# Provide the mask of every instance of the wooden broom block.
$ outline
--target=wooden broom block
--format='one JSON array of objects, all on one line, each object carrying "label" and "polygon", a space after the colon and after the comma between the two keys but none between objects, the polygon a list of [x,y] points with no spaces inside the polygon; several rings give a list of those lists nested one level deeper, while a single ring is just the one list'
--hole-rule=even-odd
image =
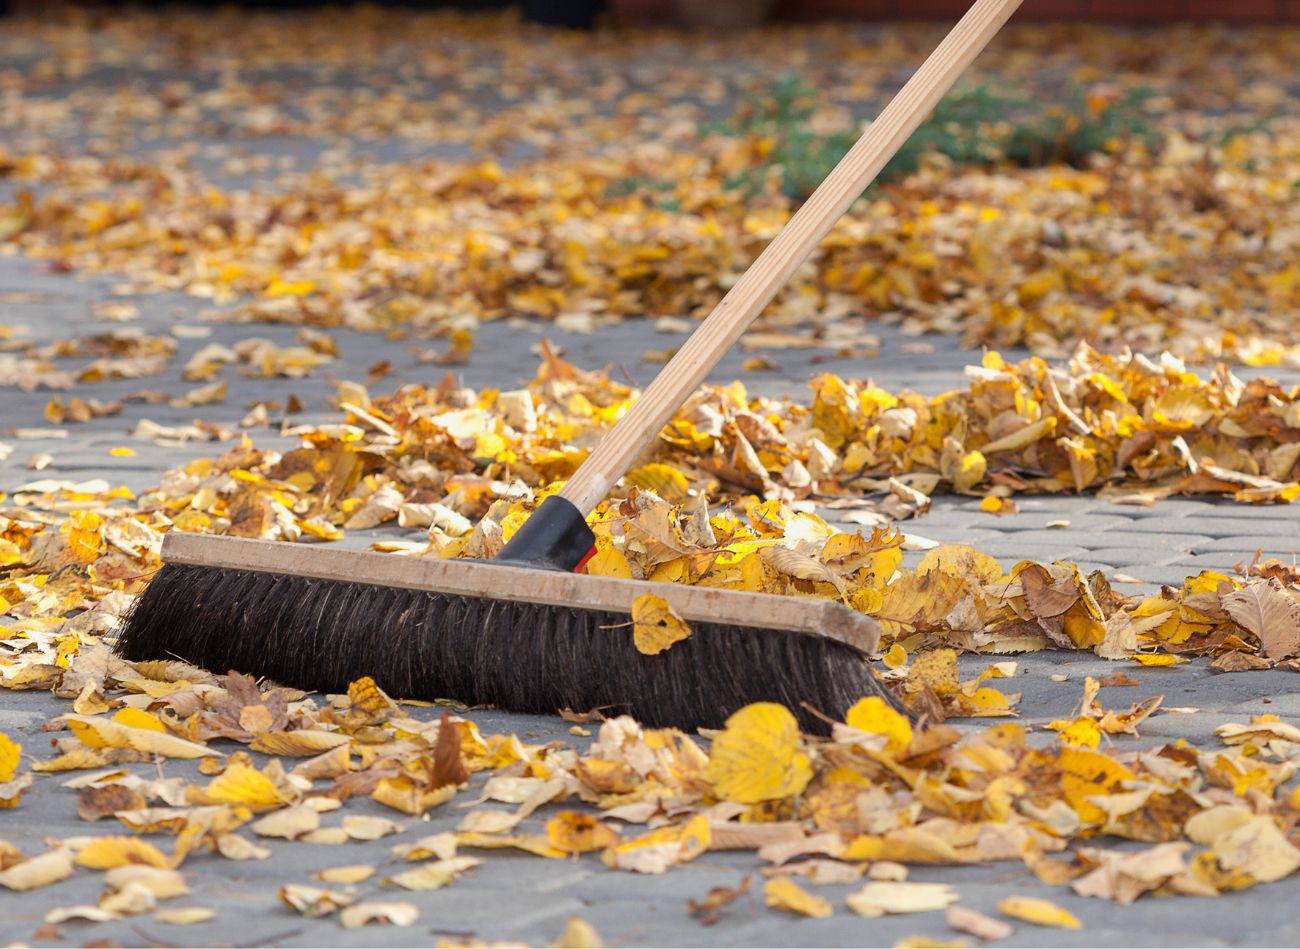
[{"label": "wooden broom block", "polygon": [[174,529],[164,536],[162,554],[165,563],[315,578],[323,581],[371,584],[459,596],[628,613],[635,599],[649,592],[661,597],[686,621],[770,629],[837,640],[867,653],[876,653],[881,632],[877,621],[845,606],[828,600],[592,576],[473,560],[446,560],[349,550],[325,546],[185,533]]}]

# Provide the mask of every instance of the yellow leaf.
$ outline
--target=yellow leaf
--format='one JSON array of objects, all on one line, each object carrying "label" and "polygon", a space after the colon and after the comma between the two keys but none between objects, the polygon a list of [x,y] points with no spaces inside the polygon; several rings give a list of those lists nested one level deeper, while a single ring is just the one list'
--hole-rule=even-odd
[{"label": "yellow leaf", "polygon": [[605,944],[597,932],[591,924],[579,917],[569,917],[563,932],[558,939],[550,944],[555,949],[601,949]]},{"label": "yellow leaf", "polygon": [[67,525],[68,530],[67,547],[68,555],[75,561],[86,564],[96,559],[100,554],[102,519],[92,511],[75,511],[70,515]]},{"label": "yellow leaf", "polygon": [[333,883],[354,884],[363,882],[371,877],[375,871],[375,867],[367,864],[352,864],[332,867],[318,871],[313,875],[314,879]]},{"label": "yellow leaf", "polygon": [[460,832],[455,835],[455,841],[459,846],[492,849],[513,848],[551,859],[562,859],[568,856],[565,852],[554,848],[544,836],[536,834],[515,834],[503,835],[472,832]]},{"label": "yellow leaf", "polygon": [[5,733],[0,733],[0,783],[8,782],[14,778],[20,761],[22,745],[13,742]]},{"label": "yellow leaf", "polygon": [[286,281],[276,278],[265,288],[265,294],[270,297],[285,296],[304,296],[312,293],[316,286],[314,282],[309,280]]},{"label": "yellow leaf", "polygon": [[804,916],[822,918],[831,916],[834,910],[828,901],[812,894],[802,888],[789,877],[775,877],[765,882],[764,889],[764,904],[771,908],[781,909]]},{"label": "yellow leaf", "polygon": [[151,844],[141,838],[116,836],[97,838],[77,853],[76,864],[93,869],[109,869],[128,865],[139,864],[163,868],[170,868],[174,862]]},{"label": "yellow leaf", "polygon": [[1096,720],[1085,716],[1068,722],[1064,721],[1051,722],[1047,727],[1056,729],[1059,733],[1059,739],[1063,744],[1097,749],[1100,741],[1101,730]]},{"label": "yellow leaf", "polygon": [[[348,744],[351,740],[347,735],[316,729],[300,729],[292,731],[272,732],[259,732],[249,746],[251,750],[258,751],[265,754],[296,757],[314,756],[340,746]],[[265,706],[251,706],[248,708],[265,708]]]},{"label": "yellow leaf", "polygon": [[546,826],[547,839],[551,846],[564,852],[576,854],[605,849],[616,844],[621,836],[616,829],[600,821],[593,815],[572,811],[561,811],[550,819]]},{"label": "yellow leaf", "polygon": [[320,814],[314,809],[303,804],[274,811],[250,825],[252,832],[259,836],[281,838],[288,840],[295,840],[319,828],[320,824]]},{"label": "yellow leaf", "polygon": [[986,459],[983,453],[975,450],[967,453],[961,458],[958,469],[955,473],[953,479],[954,490],[960,493],[969,490],[984,479],[987,470]]},{"label": "yellow leaf", "polygon": [[403,902],[367,902],[344,908],[340,915],[340,923],[344,928],[349,929],[371,924],[390,925],[405,927],[413,925],[419,917],[419,909],[412,904]]},{"label": "yellow leaf", "polygon": [[234,762],[208,785],[204,795],[211,801],[235,805],[244,805],[255,811],[277,808],[287,803],[291,799],[270,778],[250,765]]},{"label": "yellow leaf", "polygon": [[1144,654],[1131,655],[1130,661],[1149,667],[1166,667],[1189,662],[1187,658],[1171,654]]},{"label": "yellow leaf", "polygon": [[797,720],[789,710],[778,704],[765,702],[748,705],[730,716],[722,733],[715,738],[709,763],[704,774],[705,779],[712,784],[719,798],[744,803],[783,799],[802,792],[813,776],[809,757],[801,751]]},{"label": "yellow leaf", "polygon": [[644,655],[656,655],[665,651],[676,643],[688,638],[691,633],[690,627],[663,598],[653,594],[643,594],[632,603],[631,613],[633,624],[633,638],[636,649]]},{"label": "yellow leaf", "polygon": [[157,909],[154,913],[154,919],[162,923],[172,925],[192,925],[209,921],[215,917],[217,911],[206,907],[190,906],[192,907],[173,907]]},{"label": "yellow leaf", "polygon": [[379,803],[412,816],[420,816],[427,811],[452,799],[457,791],[457,784],[447,784],[433,790],[426,790],[411,779],[401,776],[381,779],[370,797]]},{"label": "yellow leaf", "polygon": [[1057,420],[1055,416],[1048,416],[1030,424],[1011,434],[986,444],[982,449],[985,456],[1004,451],[1013,451],[1025,447],[1054,432],[1057,426]]},{"label": "yellow leaf", "polygon": [[162,733],[152,727],[130,727],[119,722],[92,716],[65,716],[64,719],[77,737],[90,748],[130,748],[142,752],[176,758],[192,759],[221,754],[203,745],[181,739],[169,734]]},{"label": "yellow leaf", "polygon": [[132,707],[125,707],[112,716],[110,720],[118,724],[131,728],[144,729],[164,734],[168,733],[166,728],[156,716]]},{"label": "yellow leaf", "polygon": [[909,720],[893,709],[882,698],[872,696],[860,700],[846,712],[846,724],[855,729],[875,735],[883,735],[888,737],[887,751],[896,755],[906,749],[912,740],[913,732]]},{"label": "yellow leaf", "polygon": [[967,545],[944,545],[931,550],[923,557],[916,570],[918,575],[924,575],[938,570],[959,578],[972,578],[985,583],[996,581],[1004,575],[998,560]]},{"label": "yellow leaf", "polygon": [[632,575],[630,566],[624,554],[614,547],[606,545],[601,547],[587,562],[584,569],[587,574],[594,576],[630,579]]},{"label": "yellow leaf", "polygon": [[913,661],[905,685],[906,691],[910,693],[919,692],[927,687],[938,695],[950,695],[959,691],[960,683],[955,650],[948,648],[940,648],[918,654]]},{"label": "yellow leaf", "polygon": [[0,873],[0,885],[12,890],[21,892],[42,887],[67,879],[73,872],[73,856],[69,850],[59,849],[40,854],[8,868]]},{"label": "yellow leaf", "polygon": [[602,855],[602,860],[606,865],[614,868],[652,874],[665,872],[668,868],[694,859],[708,849],[711,839],[708,819],[701,813],[682,824],[659,828],[632,840],[607,849]]},{"label": "yellow leaf", "polygon": [[982,512],[999,516],[1005,516],[1018,512],[1018,506],[1014,499],[989,495],[982,500],[979,507]]},{"label": "yellow leaf", "polygon": [[435,890],[447,885],[464,872],[483,863],[482,858],[472,857],[451,857],[451,858],[424,863],[413,869],[405,871],[384,879],[383,883],[396,885],[409,890]]},{"label": "yellow leaf", "polygon": [[935,911],[947,908],[958,900],[958,894],[947,884],[880,881],[874,881],[866,884],[858,891],[847,896],[845,901],[856,914],[869,917],[878,917],[888,914]]},{"label": "yellow leaf", "polygon": [[651,463],[638,468],[628,473],[625,477],[628,482],[638,487],[652,491],[661,498],[676,503],[687,501],[689,489],[689,481],[679,469],[671,465],[659,463]]},{"label": "yellow leaf", "polygon": [[1073,914],[1051,902],[1043,899],[1020,896],[1013,896],[1001,900],[997,905],[997,910],[1004,915],[1037,925],[1048,927],[1082,929],[1082,924]]},{"label": "yellow leaf", "polygon": [[890,669],[899,669],[906,666],[908,659],[907,650],[899,643],[894,643],[888,651],[883,655],[882,660],[886,667]]}]

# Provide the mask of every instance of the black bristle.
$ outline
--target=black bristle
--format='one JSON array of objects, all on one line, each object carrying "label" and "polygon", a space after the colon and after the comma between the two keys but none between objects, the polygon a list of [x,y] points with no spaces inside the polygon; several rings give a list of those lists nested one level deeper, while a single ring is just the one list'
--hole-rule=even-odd
[{"label": "black bristle", "polygon": [[338,693],[359,677],[369,676],[394,697],[430,700],[440,698],[520,712],[553,713],[562,708],[628,713],[646,725],[692,729],[721,726],[730,713],[753,701],[774,701],[790,707],[808,732],[826,733],[827,724],[801,707],[806,703],[836,720],[861,697],[877,695],[894,702],[858,650],[826,638],[733,625],[692,622],[692,635],[659,655],[645,656],[634,648],[628,614],[444,594],[264,573],[167,564],[133,605],[116,648],[128,661],[175,657],[215,671],[238,670],[304,689]]}]

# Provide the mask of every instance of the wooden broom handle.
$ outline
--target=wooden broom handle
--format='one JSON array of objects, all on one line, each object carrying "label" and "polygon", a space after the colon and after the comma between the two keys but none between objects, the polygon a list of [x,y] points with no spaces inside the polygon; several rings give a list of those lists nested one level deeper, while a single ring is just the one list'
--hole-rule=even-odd
[{"label": "wooden broom handle", "polygon": [[608,493],[756,317],[950,89],[961,74],[1017,8],[1022,0],[977,0],[969,10],[725,296],[624,415],[595,448],[559,494],[587,515]]}]

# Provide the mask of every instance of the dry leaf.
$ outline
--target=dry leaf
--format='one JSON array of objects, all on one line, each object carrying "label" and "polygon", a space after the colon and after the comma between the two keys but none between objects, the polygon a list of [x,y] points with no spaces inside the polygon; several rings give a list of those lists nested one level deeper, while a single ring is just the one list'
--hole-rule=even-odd
[{"label": "dry leaf", "polygon": [[171,925],[193,925],[211,921],[216,915],[216,910],[204,907],[192,906],[188,907],[169,907],[156,910],[153,918],[159,922]]},{"label": "dry leaf", "polygon": [[482,864],[483,859],[475,857],[452,857],[421,864],[415,868],[384,879],[383,883],[396,885],[409,890],[433,890],[442,888],[454,880],[467,870]]},{"label": "dry leaf", "polygon": [[829,901],[809,893],[788,877],[777,877],[764,882],[764,904],[771,908],[781,909],[800,915],[820,918],[832,916],[833,909]]},{"label": "dry leaf", "polygon": [[1014,928],[1006,922],[986,915],[975,910],[960,906],[952,906],[947,909],[945,920],[950,927],[960,932],[966,933],[986,942],[1007,938],[1014,932]]},{"label": "dry leaf", "polygon": [[1255,580],[1242,589],[1227,593],[1219,598],[1223,608],[1239,625],[1253,633],[1260,639],[1262,654],[1271,659],[1283,659],[1295,655],[1300,649],[1300,603],[1285,591],[1276,577],[1265,580]]},{"label": "dry leaf", "polygon": [[773,703],[755,703],[739,710],[728,718],[725,730],[715,738],[704,778],[712,784],[720,798],[746,803],[785,798],[801,792],[813,777],[809,757],[801,750],[797,722],[788,709]]},{"label": "dry leaf", "polygon": [[357,928],[367,925],[390,925],[405,927],[413,925],[419,917],[419,910],[414,904],[399,902],[366,902],[347,907],[340,915],[340,924],[347,929]]},{"label": "dry leaf", "polygon": [[65,850],[52,850],[15,864],[0,872],[0,885],[15,891],[26,891],[43,887],[66,879],[73,874],[73,854]]},{"label": "dry leaf", "polygon": [[888,914],[934,911],[947,908],[959,899],[959,895],[948,884],[934,883],[887,882],[872,881],[846,897],[846,902],[853,911],[861,916],[876,917]]},{"label": "dry leaf", "polygon": [[997,905],[998,912],[1004,915],[1040,926],[1059,928],[1082,929],[1082,923],[1072,914],[1048,900],[1038,898],[1019,896],[1013,896],[1002,899]]},{"label": "dry leaf", "polygon": [[677,643],[688,638],[691,633],[690,627],[672,608],[664,599],[653,594],[643,594],[633,601],[631,612],[634,644],[637,650],[644,655],[658,655]]}]

